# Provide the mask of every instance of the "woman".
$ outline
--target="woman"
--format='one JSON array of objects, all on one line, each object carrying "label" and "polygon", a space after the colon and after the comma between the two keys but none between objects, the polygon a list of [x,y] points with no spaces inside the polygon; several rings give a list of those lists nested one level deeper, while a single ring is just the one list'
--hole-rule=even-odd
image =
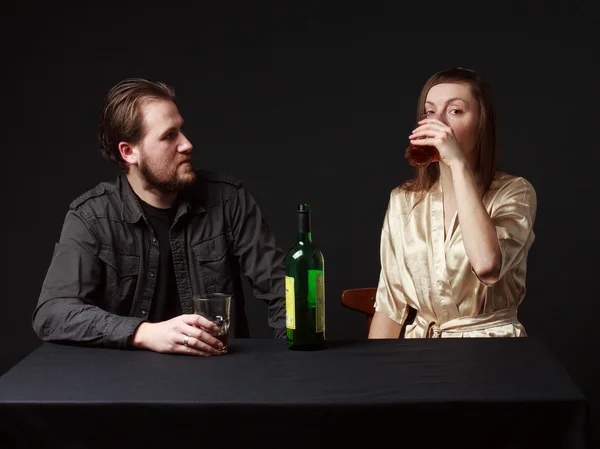
[{"label": "woman", "polygon": [[534,239],[533,227],[537,206],[536,193],[528,180],[498,171],[496,165],[496,141],[495,118],[490,89],[474,71],[458,68],[444,70],[432,76],[423,87],[418,103],[417,118],[426,115],[409,137],[411,143],[417,146],[434,146],[439,153],[439,161],[417,167],[415,178],[392,190],[381,234],[381,270],[369,338],[398,338],[410,307],[416,310],[415,321],[405,329],[405,338],[458,337],[526,337],[526,331],[517,318],[517,308],[525,294],[527,254]]}]

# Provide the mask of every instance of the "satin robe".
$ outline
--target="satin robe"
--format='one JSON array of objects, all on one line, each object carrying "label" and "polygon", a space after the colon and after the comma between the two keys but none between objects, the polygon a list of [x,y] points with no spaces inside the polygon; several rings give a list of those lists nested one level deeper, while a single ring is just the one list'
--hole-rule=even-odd
[{"label": "satin robe", "polygon": [[502,256],[501,270],[498,281],[492,284],[481,281],[471,266],[465,250],[457,212],[445,237],[444,224],[443,194],[441,182],[437,182],[421,202],[412,210],[418,195],[398,187],[392,190],[384,220],[380,242],[381,269],[374,309],[400,324],[404,323],[410,307],[417,310],[414,322],[406,327],[405,338],[460,337],[526,337],[525,327],[517,320],[517,309],[526,294],[527,255],[535,237],[533,229],[537,207],[536,191],[526,179],[498,172],[482,201],[495,225]]}]

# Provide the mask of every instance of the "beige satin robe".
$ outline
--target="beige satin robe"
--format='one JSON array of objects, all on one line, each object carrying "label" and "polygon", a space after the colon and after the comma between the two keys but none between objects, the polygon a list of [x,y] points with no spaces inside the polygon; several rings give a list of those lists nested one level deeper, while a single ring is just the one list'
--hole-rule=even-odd
[{"label": "beige satin robe", "polygon": [[496,227],[502,255],[502,262],[499,280],[493,285],[487,285],[479,279],[473,270],[465,251],[457,213],[444,240],[444,214],[441,182],[437,183],[418,206],[408,215],[418,195],[410,193],[407,199],[405,192],[398,187],[391,192],[381,235],[381,270],[374,309],[402,325],[408,314],[408,305],[418,311],[414,323],[406,327],[405,338],[454,337],[515,337],[526,336],[526,331],[517,318],[517,308],[525,296],[527,255],[534,238],[533,226],[537,208],[536,191],[526,179],[498,172],[483,202]]}]

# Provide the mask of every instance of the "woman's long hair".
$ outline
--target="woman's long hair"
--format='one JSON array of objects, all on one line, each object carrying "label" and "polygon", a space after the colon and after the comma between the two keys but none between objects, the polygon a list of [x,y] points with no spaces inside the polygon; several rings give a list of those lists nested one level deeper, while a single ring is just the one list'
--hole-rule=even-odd
[{"label": "woman's long hair", "polygon": [[[464,83],[469,85],[473,95],[479,105],[478,132],[476,147],[477,163],[474,169],[482,197],[487,192],[494,178],[497,167],[497,150],[495,114],[491,90],[488,84],[474,71],[461,68],[449,68],[441,71],[431,76],[423,87],[418,100],[417,109],[417,121],[419,121],[425,112],[425,102],[429,91],[433,86],[443,83]],[[419,196],[415,205],[422,201],[425,195],[435,184],[440,177],[439,164],[433,163],[423,167],[416,167],[414,179],[404,182],[402,186],[406,192],[418,192]]]}]

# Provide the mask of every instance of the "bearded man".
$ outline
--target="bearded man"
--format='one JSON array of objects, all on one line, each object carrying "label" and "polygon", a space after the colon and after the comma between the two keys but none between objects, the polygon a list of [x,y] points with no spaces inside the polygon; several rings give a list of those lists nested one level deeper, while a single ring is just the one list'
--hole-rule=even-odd
[{"label": "bearded man", "polygon": [[219,354],[221,343],[215,336],[217,326],[193,311],[192,297],[208,293],[226,293],[232,296],[229,337],[249,337],[241,276],[247,277],[257,298],[267,303],[269,324],[275,338],[285,338],[285,282],[284,253],[279,249],[258,205],[239,179],[224,174],[192,168],[192,145],[183,132],[184,121],[176,106],[174,89],[166,83],[133,78],[121,81],[110,90],[105,99],[98,131],[100,151],[105,158],[119,167],[121,172],[114,182],[104,182],[80,196],[70,204],[32,319],[33,328],[41,340],[118,348],[137,348],[167,353],[183,353],[206,356]]}]

